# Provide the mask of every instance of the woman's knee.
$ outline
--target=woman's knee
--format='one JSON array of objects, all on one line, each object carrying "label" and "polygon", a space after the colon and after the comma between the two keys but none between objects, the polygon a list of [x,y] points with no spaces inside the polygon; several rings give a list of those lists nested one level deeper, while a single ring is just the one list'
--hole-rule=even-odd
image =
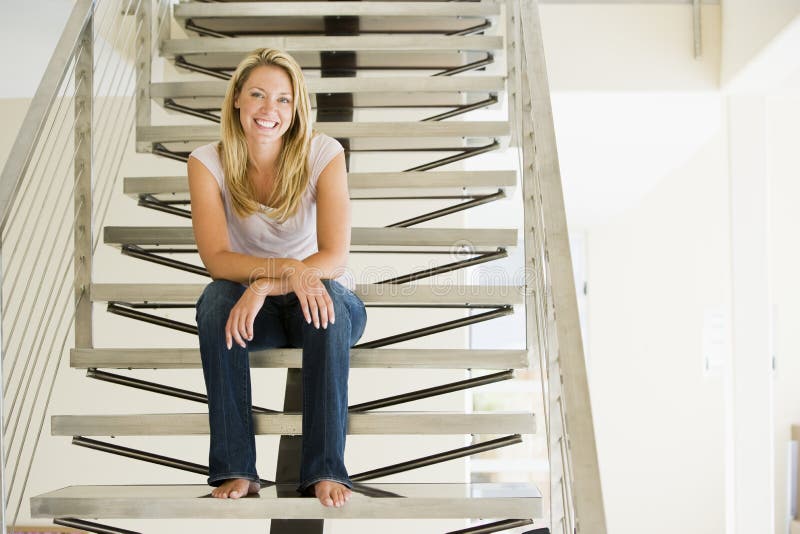
[{"label": "woman's knee", "polygon": [[198,323],[207,318],[221,315],[227,317],[231,310],[243,293],[245,289],[241,284],[229,280],[217,279],[207,285],[204,289],[196,304],[196,319]]},{"label": "woman's knee", "polygon": [[348,313],[347,297],[347,289],[336,281],[328,279],[323,279],[322,281],[333,303],[334,310],[337,318],[341,315],[344,315]]}]

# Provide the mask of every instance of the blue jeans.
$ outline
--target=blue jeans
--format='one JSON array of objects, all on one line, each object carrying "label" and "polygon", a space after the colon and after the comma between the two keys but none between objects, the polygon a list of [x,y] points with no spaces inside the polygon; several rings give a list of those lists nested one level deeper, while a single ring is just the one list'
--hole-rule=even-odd
[{"label": "blue jeans", "polygon": [[348,408],[347,388],[349,369],[349,350],[363,334],[367,318],[364,304],[354,293],[336,281],[326,279],[322,280],[333,302],[336,321],[325,329],[306,323],[295,292],[284,295],[268,296],[253,325],[253,339],[243,348],[234,341],[230,350],[226,346],[224,330],[230,311],[245,291],[245,286],[232,281],[218,279],[207,285],[196,304],[196,314],[202,363],[208,398],[210,433],[209,472],[208,485],[218,486],[228,479],[239,478],[257,481],[255,439],[253,425],[249,357],[249,351],[271,348],[292,347],[302,348],[303,432],[298,492],[304,492],[319,480],[332,480],[353,488],[344,464]]}]

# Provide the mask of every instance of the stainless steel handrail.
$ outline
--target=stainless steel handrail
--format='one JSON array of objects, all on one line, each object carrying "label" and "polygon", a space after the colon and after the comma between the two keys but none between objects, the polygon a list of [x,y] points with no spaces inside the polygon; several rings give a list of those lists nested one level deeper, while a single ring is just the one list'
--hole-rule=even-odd
[{"label": "stainless steel handrail", "polygon": [[520,127],[518,142],[522,155],[522,180],[525,209],[526,266],[535,272],[536,298],[525,301],[535,308],[535,316],[528,319],[528,345],[538,344],[542,369],[542,387],[551,470],[551,532],[602,534],[607,532],[586,366],[583,349],[562,187],[537,0],[511,0],[508,7],[515,12],[508,34],[512,36],[515,74],[514,81],[518,88],[515,103],[516,120]]},{"label": "stainless steel handrail", "polygon": [[96,0],[77,0],[72,11],[27,112],[21,129],[0,175],[0,232],[4,228],[9,211],[31,159],[50,110],[76,50],[82,33],[93,12]]}]

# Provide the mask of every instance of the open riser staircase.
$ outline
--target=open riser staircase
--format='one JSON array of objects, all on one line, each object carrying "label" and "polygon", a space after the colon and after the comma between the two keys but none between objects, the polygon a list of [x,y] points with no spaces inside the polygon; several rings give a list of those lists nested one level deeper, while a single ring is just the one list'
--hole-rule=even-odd
[{"label": "open riser staircase", "polygon": [[[134,390],[185,401],[186,412],[128,413],[63,413],[46,401],[41,416],[52,436],[72,438],[73,445],[198,476],[195,485],[115,485],[111,476],[92,486],[70,486],[31,497],[31,516],[94,532],[132,532],[114,525],[114,520],[142,519],[143,532],[160,532],[157,519],[270,519],[271,533],[321,533],[327,519],[465,519],[481,519],[474,526],[448,529],[450,533],[527,532],[606,532],[576,307],[537,8],[531,0],[447,2],[363,1],[218,2],[142,0],[125,2],[79,0],[65,31],[77,32],[71,62],[76,122],[91,142],[75,151],[72,335],[69,366],[90,378],[112,384],[125,395]],[[316,120],[314,128],[337,139],[345,148],[354,221],[350,254],[358,294],[370,313],[366,333],[351,352],[351,389],[358,388],[359,370],[382,370],[384,378],[410,370],[450,370],[454,379],[424,388],[411,386],[349,406],[348,447],[360,436],[384,436],[386,465],[350,474],[356,485],[354,498],[341,509],[327,508],[294,492],[299,462],[301,350],[288,348],[252,352],[252,369],[286,369],[280,406],[252,406],[255,433],[279,439],[274,480],[262,479],[260,496],[234,502],[209,499],[205,465],[125,444],[125,437],[208,435],[205,392],[169,384],[174,371],[199,376],[200,356],[196,345],[97,347],[93,325],[100,310],[140,329],[197,339],[192,310],[209,277],[196,252],[186,174],[122,175],[121,191],[138,206],[135,224],[107,225],[89,172],[103,137],[92,131],[92,101],[101,91],[99,56],[91,52],[109,32],[101,23],[101,13],[116,14],[131,29],[129,52],[119,48],[134,74],[130,131],[139,157],[185,162],[191,149],[219,138],[219,110],[231,72],[246,53],[263,46],[289,51],[304,68]],[[385,478],[507,447],[519,447],[538,434],[546,440],[550,475],[544,493],[531,483],[382,482]],[[430,407],[449,395],[515,379],[520,372],[541,381],[542,413],[403,409],[406,403]],[[467,329],[516,314],[524,317],[526,344],[515,349],[464,349]],[[128,268],[164,273],[164,280],[99,282],[92,260],[98,246],[121,252]],[[484,206],[514,198],[520,196],[518,226],[481,228],[468,225]],[[6,346],[10,304],[3,301],[4,392],[9,394],[24,359]],[[393,436],[441,436],[442,447],[432,454],[410,458]],[[479,275],[518,252],[527,276],[486,282]],[[5,167],[3,187],[16,192],[33,155]],[[163,381],[144,380],[136,370],[171,370]],[[4,413],[5,447],[14,451],[7,424],[13,413]],[[166,64],[174,79],[163,81],[153,66]],[[503,153],[509,164],[482,170]],[[6,456],[6,472],[19,469]],[[361,225],[364,220],[386,221],[378,226]],[[466,445],[451,444],[471,435]]]}]

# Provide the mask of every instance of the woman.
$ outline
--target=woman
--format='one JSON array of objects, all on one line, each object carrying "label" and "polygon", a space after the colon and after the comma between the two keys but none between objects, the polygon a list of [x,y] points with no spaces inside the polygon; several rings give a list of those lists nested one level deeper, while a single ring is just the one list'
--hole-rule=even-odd
[{"label": "woman", "polygon": [[216,487],[211,495],[218,498],[237,498],[259,491],[251,401],[248,351],[289,346],[302,347],[303,387],[303,440],[298,492],[316,496],[324,506],[341,506],[350,498],[352,485],[343,462],[346,433],[349,349],[362,336],[366,322],[365,304],[351,291],[354,285],[344,276],[350,244],[350,207],[343,147],[328,135],[312,132],[310,101],[300,67],[290,55],[273,49],[258,49],[241,61],[228,86],[221,113],[221,141],[197,148],[189,155],[188,166],[193,228],[200,257],[213,279],[197,302],[196,315],[209,408],[210,437],[209,484]]}]

